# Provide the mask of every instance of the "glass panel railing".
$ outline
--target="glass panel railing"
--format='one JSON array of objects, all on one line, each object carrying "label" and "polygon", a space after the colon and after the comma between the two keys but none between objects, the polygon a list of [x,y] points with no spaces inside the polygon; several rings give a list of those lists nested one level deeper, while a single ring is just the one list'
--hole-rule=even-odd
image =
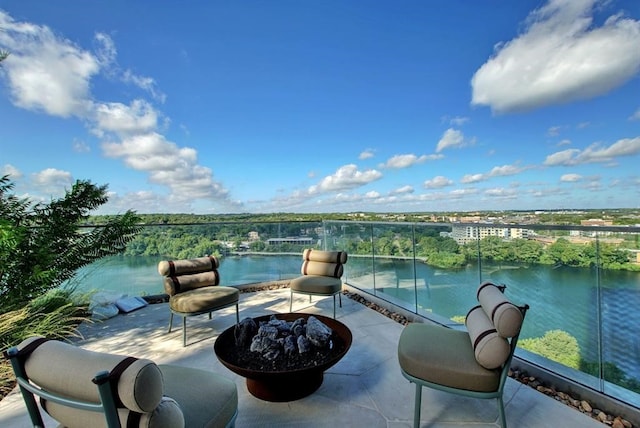
[{"label": "glass panel railing", "polygon": [[[480,282],[487,280],[507,285],[507,292],[512,301],[531,305],[519,342],[519,356],[571,380],[635,406],[640,406],[640,363],[640,340],[637,335],[640,317],[635,309],[640,303],[640,229],[636,227],[605,227],[487,224],[359,223],[356,229],[348,227],[349,222],[325,222],[325,226],[336,231],[351,230],[338,239],[344,247],[356,252],[360,260],[349,268],[356,267],[365,273],[347,279],[348,284],[405,309],[441,322],[448,319],[461,323],[469,308],[476,304],[475,291]],[[366,247],[355,244],[366,241]]]},{"label": "glass panel railing", "polygon": [[476,304],[475,289],[484,280],[507,284],[507,293],[513,301],[530,305],[519,343],[518,356],[574,381],[640,408],[640,339],[637,333],[640,322],[640,312],[635,310],[640,304],[640,228],[539,225],[464,224],[336,221],[319,222],[231,222],[227,223],[146,225],[138,238],[130,244],[125,255],[106,259],[82,270],[75,282],[79,288],[134,295],[159,294],[163,292],[156,266],[159,260],[215,254],[221,256],[220,272],[223,283],[235,285],[292,279],[300,274],[301,252],[305,248],[348,251],[349,256],[343,279],[350,286],[404,309],[446,324],[460,324],[469,308]]}]

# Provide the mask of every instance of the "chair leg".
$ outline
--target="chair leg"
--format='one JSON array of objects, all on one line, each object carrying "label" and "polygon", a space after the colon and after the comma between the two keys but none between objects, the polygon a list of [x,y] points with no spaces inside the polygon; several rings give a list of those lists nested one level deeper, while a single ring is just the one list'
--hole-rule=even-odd
[{"label": "chair leg", "polygon": [[336,316],[336,304],[335,293],[333,296],[333,317],[335,320]]},{"label": "chair leg", "polygon": [[293,296],[293,292],[291,289],[290,294],[290,311],[288,312],[292,312],[292,306]]},{"label": "chair leg", "polygon": [[186,316],[183,316],[183,347],[186,347]]},{"label": "chair leg", "polygon": [[507,428],[506,419],[506,418],[502,396],[498,396],[500,397],[497,397],[498,404],[498,408],[499,416],[502,428]]},{"label": "chair leg", "polygon": [[419,428],[420,424],[421,404],[421,399],[422,387],[421,385],[416,383],[415,403],[414,414],[414,428]]},{"label": "chair leg", "polygon": [[339,298],[339,303],[341,309],[342,307],[341,294],[343,293],[339,292],[338,294]]},{"label": "chair leg", "polygon": [[173,316],[173,312],[170,312],[170,319],[168,333],[170,333],[172,329]]},{"label": "chair leg", "polygon": [[239,316],[239,305],[238,303],[235,305],[236,309],[236,319],[238,325],[240,323]]}]

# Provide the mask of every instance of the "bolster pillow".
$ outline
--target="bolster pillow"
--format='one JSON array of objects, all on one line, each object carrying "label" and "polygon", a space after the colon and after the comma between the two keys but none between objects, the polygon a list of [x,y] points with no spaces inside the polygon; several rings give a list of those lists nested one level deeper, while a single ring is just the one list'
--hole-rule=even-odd
[{"label": "bolster pillow", "polygon": [[519,308],[512,304],[494,283],[488,282],[484,282],[478,287],[477,297],[480,304],[493,323],[499,335],[505,338],[511,338],[518,334],[521,328],[523,321],[523,315]]},{"label": "bolster pillow", "polygon": [[[49,340],[37,347],[26,359],[25,368],[27,374],[35,383],[52,392],[64,395],[69,397],[98,403],[100,401],[98,387],[91,381],[99,371],[111,371],[127,357],[123,356],[96,352],[87,350],[56,340]],[[135,412],[144,413],[149,412],[156,408],[162,399],[163,389],[163,381],[161,372],[155,363],[146,359],[136,359],[121,372],[114,390],[117,394],[116,401],[120,401],[122,405]],[[21,349],[35,339],[31,338],[25,340],[17,348]]]},{"label": "bolster pillow", "polygon": [[340,251],[326,251],[310,249],[305,249],[302,256],[304,261],[311,261],[329,263],[343,264],[347,262],[347,253]]},{"label": "bolster pillow", "polygon": [[307,260],[303,262],[301,269],[301,273],[304,275],[310,275],[325,276],[339,278],[343,275],[343,268],[342,264],[336,263],[327,263]]},{"label": "bolster pillow", "polygon": [[178,276],[164,277],[164,288],[166,293],[171,296],[183,292],[207,286],[217,286],[220,282],[220,277],[218,271],[215,270],[201,273],[191,274]]},{"label": "bolster pillow", "polygon": [[481,306],[476,306],[470,310],[466,317],[466,325],[477,362],[482,366],[488,369],[494,369],[502,366],[508,358],[510,351],[510,346],[507,340],[499,335],[488,317]]},{"label": "bolster pillow", "polygon": [[163,276],[178,276],[180,275],[197,273],[215,270],[219,267],[219,260],[213,256],[207,256],[198,258],[181,260],[167,261],[161,261],[158,265],[158,272]]},{"label": "bolster pillow", "polygon": [[[176,401],[168,397],[163,397],[160,403],[152,412],[146,413],[137,413],[127,409],[118,409],[118,415],[121,427],[150,428],[185,428],[184,416],[180,407]],[[98,427],[105,425],[105,418],[104,414],[90,411],[75,409],[51,402],[44,402],[46,412],[59,422],[62,422],[65,428],[75,428]]]}]

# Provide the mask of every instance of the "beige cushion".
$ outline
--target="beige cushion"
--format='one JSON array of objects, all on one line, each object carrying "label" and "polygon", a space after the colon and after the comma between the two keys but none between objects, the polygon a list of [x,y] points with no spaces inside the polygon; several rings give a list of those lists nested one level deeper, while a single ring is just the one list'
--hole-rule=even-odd
[{"label": "beige cushion", "polygon": [[315,275],[332,277],[339,278],[343,275],[343,265],[338,263],[329,263],[313,261],[308,261],[304,261],[301,267],[301,273],[304,275]]},{"label": "beige cushion", "polygon": [[[99,371],[110,371],[126,357],[118,355],[102,353],[86,350],[61,341],[51,340],[42,344],[33,351],[25,363],[25,368],[27,375],[44,388],[55,393],[66,395],[72,398],[98,403],[100,401],[98,389],[92,380]],[[116,389],[119,398],[123,405],[136,412],[151,412],[159,403],[163,395],[162,376],[156,364],[149,360],[139,359],[125,369],[120,376]],[[22,342],[17,348],[21,349],[36,338],[31,338]]]},{"label": "beige cushion", "polygon": [[326,251],[310,249],[305,249],[302,256],[303,260],[307,261],[314,261],[328,263],[332,263],[345,264],[347,261],[347,253],[340,251]]},{"label": "beige cushion", "polygon": [[[146,413],[137,413],[127,409],[119,409],[118,414],[120,421],[122,427],[155,428],[182,428],[186,426],[183,413],[177,402],[171,398],[167,397],[163,397],[160,403],[152,412]],[[105,416],[101,413],[86,411],[75,409],[50,402],[45,402],[45,409],[49,415],[61,423],[66,428],[106,427]]]},{"label": "beige cushion", "polygon": [[496,391],[499,385],[499,371],[486,369],[477,362],[467,332],[452,329],[437,325],[418,323],[410,323],[403,330],[399,339],[398,350],[399,365],[407,374],[423,380],[448,387],[465,389],[470,391],[489,392]]},{"label": "beige cushion", "polygon": [[215,270],[219,267],[219,260],[213,256],[206,256],[198,258],[172,261],[161,261],[158,265],[158,272],[163,276],[177,276],[186,274],[197,273]]},{"label": "beige cushion", "polygon": [[470,341],[475,357],[479,364],[488,369],[494,369],[500,367],[504,364],[510,353],[510,346],[507,340],[499,335],[488,317],[481,306],[476,306],[470,310],[466,317],[465,323],[468,331]]},{"label": "beige cushion", "polygon": [[513,337],[519,333],[523,322],[523,315],[519,308],[512,304],[506,297],[502,291],[494,284],[490,282],[485,282],[478,287],[477,297],[480,304],[489,318],[491,319],[499,335],[505,338],[509,338]]},{"label": "beige cushion", "polygon": [[165,394],[175,399],[183,410],[186,427],[205,427],[210,428],[225,427],[235,414],[238,408],[238,397],[236,384],[232,380],[208,371],[174,365],[159,365],[165,380]]},{"label": "beige cushion", "polygon": [[177,312],[186,313],[195,313],[211,311],[237,303],[239,300],[239,291],[236,287],[218,286],[213,287],[207,287],[199,288],[173,295],[169,298],[169,304],[171,309]]},{"label": "beige cushion", "polygon": [[329,276],[307,275],[298,277],[291,280],[289,286],[294,291],[301,291],[306,293],[330,295],[338,293],[342,290],[342,281],[340,278],[336,278]]},{"label": "beige cushion", "polygon": [[192,274],[187,274],[179,276],[163,277],[165,292],[171,296],[180,293],[203,287],[216,286],[220,283],[220,278],[218,270]]}]

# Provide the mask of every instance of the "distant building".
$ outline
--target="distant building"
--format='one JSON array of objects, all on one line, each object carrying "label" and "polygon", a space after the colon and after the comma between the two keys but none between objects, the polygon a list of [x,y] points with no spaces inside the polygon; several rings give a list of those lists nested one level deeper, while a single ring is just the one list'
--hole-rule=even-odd
[{"label": "distant building", "polygon": [[291,244],[300,245],[314,245],[314,239],[310,237],[287,237],[285,238],[271,238],[266,241],[267,245]]},{"label": "distant building", "polygon": [[260,241],[259,240],[259,233],[256,231],[250,231],[248,234],[248,238],[250,242]]},{"label": "distant building", "polygon": [[529,235],[529,230],[521,228],[500,227],[486,226],[465,226],[453,224],[451,233],[450,235],[458,244],[463,245],[467,243],[483,239],[489,236],[496,236],[502,239],[526,239]]}]

